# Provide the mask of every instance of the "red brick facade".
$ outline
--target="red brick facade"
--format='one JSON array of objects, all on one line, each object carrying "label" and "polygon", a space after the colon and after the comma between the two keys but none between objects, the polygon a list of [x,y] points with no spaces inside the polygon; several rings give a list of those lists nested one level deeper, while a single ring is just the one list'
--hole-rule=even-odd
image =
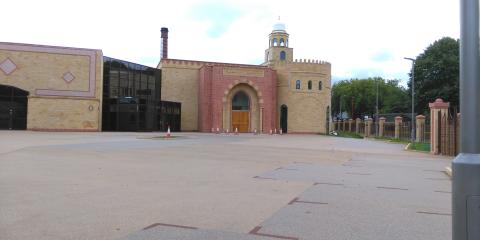
[{"label": "red brick facade", "polygon": [[[277,125],[276,120],[276,106],[277,102],[276,89],[277,77],[275,71],[269,67],[250,65],[212,64],[206,64],[199,70],[198,105],[198,130],[202,132],[210,132],[212,128],[231,128],[224,126],[224,108],[226,103],[232,99],[227,97],[232,89],[239,85],[246,85],[252,89],[256,94],[258,98],[258,104],[261,110],[260,119],[261,127],[257,130],[263,129],[263,132],[269,132],[270,129],[274,129]],[[255,129],[249,129],[251,132]]]}]

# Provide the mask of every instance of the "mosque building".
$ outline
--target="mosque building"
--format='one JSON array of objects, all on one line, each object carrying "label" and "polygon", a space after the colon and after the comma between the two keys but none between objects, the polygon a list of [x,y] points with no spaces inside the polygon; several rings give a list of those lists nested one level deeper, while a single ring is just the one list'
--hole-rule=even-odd
[{"label": "mosque building", "polygon": [[265,51],[265,59],[263,64],[259,65],[235,64],[174,59],[168,57],[168,29],[162,28],[162,35],[163,55],[158,66],[162,71],[162,99],[182,103],[181,122],[182,130],[208,132],[218,129],[243,132],[268,132],[275,129],[293,133],[328,133],[328,119],[330,110],[331,94],[331,63],[315,60],[293,60],[293,49],[289,44],[289,36],[283,23],[277,23],[269,35],[269,47]]},{"label": "mosque building", "polygon": [[161,59],[156,69],[149,67],[104,56],[101,50],[0,42],[0,129],[22,129],[46,131],[163,131],[169,127],[174,131],[195,131],[206,132],[217,131],[260,132],[267,133],[274,130],[292,133],[328,133],[331,92],[331,65],[327,62],[315,60],[293,60],[293,50],[289,43],[289,36],[283,23],[277,23],[270,34],[268,47],[265,51],[265,61],[262,65],[237,64],[168,58],[168,28],[162,28]]}]

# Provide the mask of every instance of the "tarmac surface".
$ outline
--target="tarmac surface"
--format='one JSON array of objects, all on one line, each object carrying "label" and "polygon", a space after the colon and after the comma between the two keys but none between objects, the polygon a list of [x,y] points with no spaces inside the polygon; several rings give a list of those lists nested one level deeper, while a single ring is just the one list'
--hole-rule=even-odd
[{"label": "tarmac surface", "polygon": [[21,131],[0,131],[0,239],[10,240],[23,239],[113,239],[132,240],[177,239],[181,240],[202,239],[316,239],[366,239],[370,240],[423,239],[451,239],[451,181],[443,171],[453,159],[402,150],[404,145],[372,140],[340,138],[316,135],[262,135],[242,134],[238,136],[197,133],[177,133],[173,139],[163,140],[163,133],[52,133]]}]

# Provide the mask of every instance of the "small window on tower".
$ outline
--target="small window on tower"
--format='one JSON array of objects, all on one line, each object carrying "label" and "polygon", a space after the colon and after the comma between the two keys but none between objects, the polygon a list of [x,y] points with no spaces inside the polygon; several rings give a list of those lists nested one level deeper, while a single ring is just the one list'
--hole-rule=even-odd
[{"label": "small window on tower", "polygon": [[281,51],[280,54],[280,60],[282,60],[282,61],[286,59],[286,55],[285,51]]},{"label": "small window on tower", "polygon": [[296,89],[298,89],[298,91],[301,87],[301,81],[300,80],[296,80]]},{"label": "small window on tower", "polygon": [[283,46],[281,47],[285,46],[285,42],[283,38],[281,38],[280,41],[280,46]]},{"label": "small window on tower", "polygon": [[308,81],[308,90],[312,90],[312,81],[310,81],[312,80]]},{"label": "small window on tower", "polygon": [[322,81],[319,81],[318,86],[318,90],[322,90]]},{"label": "small window on tower", "polygon": [[277,46],[278,44],[277,40],[275,37],[273,40],[273,46]]}]

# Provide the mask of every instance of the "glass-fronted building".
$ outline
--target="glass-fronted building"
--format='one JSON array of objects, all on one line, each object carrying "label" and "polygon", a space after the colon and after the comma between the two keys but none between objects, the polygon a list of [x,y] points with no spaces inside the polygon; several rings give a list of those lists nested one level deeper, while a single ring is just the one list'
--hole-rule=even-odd
[{"label": "glass-fronted building", "polygon": [[171,131],[181,131],[180,120],[181,104],[174,102],[161,102],[161,70],[142,65],[129,62],[108,57],[104,57],[103,105],[102,110],[102,129],[105,131],[165,131],[170,125]]}]

